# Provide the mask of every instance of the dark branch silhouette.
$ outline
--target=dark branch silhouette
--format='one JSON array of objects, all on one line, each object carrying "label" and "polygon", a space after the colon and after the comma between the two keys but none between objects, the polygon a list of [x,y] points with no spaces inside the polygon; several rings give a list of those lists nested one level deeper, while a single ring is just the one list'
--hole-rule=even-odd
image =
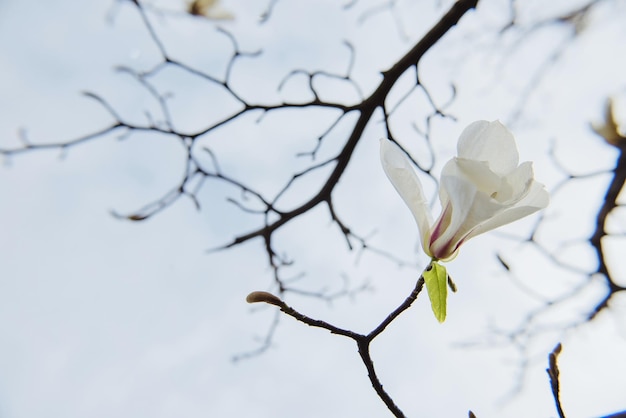
[{"label": "dark branch silhouette", "polygon": [[[104,96],[93,92],[86,92],[85,96],[98,102],[113,120],[112,124],[89,134],[68,141],[35,143],[22,134],[23,147],[0,149],[0,153],[8,157],[37,150],[56,149],[65,150],[114,133],[127,140],[133,133],[146,132],[165,136],[179,142],[184,147],[186,155],[185,169],[179,182],[162,196],[129,214],[112,211],[114,216],[133,221],[143,221],[161,212],[183,198],[189,198],[197,209],[202,209],[197,195],[207,180],[221,181],[240,191],[244,200],[229,198],[228,201],[245,213],[260,215],[263,220],[262,226],[237,236],[231,242],[210,251],[231,248],[257,238],[263,239],[269,263],[275,273],[274,277],[279,293],[288,290],[279,274],[280,268],[291,263],[276,250],[272,237],[275,233],[295,219],[303,216],[321,204],[325,205],[331,219],[345,238],[348,248],[371,252],[388,258],[399,264],[411,264],[369,243],[365,235],[355,232],[340,215],[334,205],[333,193],[351,160],[355,149],[362,138],[366,126],[371,123],[379,109],[383,110],[385,130],[393,138],[389,117],[393,110],[387,109],[386,101],[390,92],[402,75],[412,69],[416,70],[421,57],[450,30],[466,12],[476,6],[477,0],[459,0],[409,51],[387,70],[382,73],[382,80],[372,93],[357,103],[347,104],[320,99],[312,81],[319,77],[333,78],[349,84],[362,96],[360,88],[351,78],[355,52],[350,43],[344,42],[351,57],[345,74],[336,74],[326,71],[293,70],[285,76],[278,89],[291,77],[302,74],[308,77],[313,98],[302,102],[258,103],[248,102],[232,83],[230,74],[242,58],[256,58],[262,51],[242,52],[234,35],[221,28],[216,29],[231,42],[233,52],[222,78],[203,72],[173,57],[163,41],[149,13],[159,14],[158,10],[137,0],[130,0],[137,10],[146,29],[163,60],[150,69],[140,72],[125,66],[117,67],[120,73],[134,78],[156,102],[161,115],[148,115],[147,123],[141,124],[127,120]],[[338,124],[354,114],[356,118],[343,146],[337,155],[294,174],[273,197],[264,195],[251,186],[220,169],[219,156],[202,140],[205,135],[215,131],[247,115],[291,109],[305,109],[324,108],[336,111],[337,115],[318,138],[316,147],[312,151],[299,154],[315,157],[321,143]],[[239,107],[234,112],[195,132],[181,130],[172,116],[168,94],[161,93],[152,80],[167,68],[174,68],[201,79],[225,92]],[[333,167],[331,172],[321,186],[312,196],[291,208],[284,209],[279,201],[296,181],[325,167]],[[434,109],[427,122],[435,115],[444,116],[443,111],[435,106],[431,96],[417,77],[415,86],[424,90]],[[276,2],[271,2],[268,7],[267,19]],[[420,167],[426,173],[430,172],[431,167]],[[211,164],[207,165],[206,154]]]},{"label": "dark branch silhouette", "polygon": [[558,356],[561,351],[561,344],[557,344],[557,345],[549,355],[549,366],[546,370],[548,374],[550,379],[550,383],[558,414],[559,414],[559,418],[565,418],[560,398],[560,387],[559,374],[560,374],[557,362]]},{"label": "dark branch silhouette", "polygon": [[626,290],[626,287],[617,284],[611,273],[606,260],[602,239],[607,236],[606,225],[607,218],[612,211],[619,205],[617,200],[619,194],[622,190],[626,181],[626,140],[618,144],[619,154],[615,168],[613,170],[613,176],[605,195],[604,200],[596,217],[596,221],[595,230],[589,241],[594,249],[598,260],[598,266],[595,273],[599,274],[605,279],[607,286],[607,291],[606,295],[593,309],[589,317],[590,321],[600,312],[607,307],[610,300],[619,292]]},{"label": "dark branch silhouette", "polygon": [[[312,297],[327,301],[369,290],[369,283],[353,286],[347,277],[339,289],[304,290],[293,283],[303,275],[286,278],[283,269],[293,265],[293,260],[276,243],[276,233],[321,207],[349,250],[377,254],[399,265],[418,266],[370,242],[371,234],[358,231],[336,204],[337,186],[344,176],[367,127],[379,122],[385,135],[402,147],[399,131],[391,116],[417,91],[424,93],[430,111],[425,117],[425,127],[419,128],[414,120],[410,125],[424,140],[428,151],[417,160],[409,156],[417,168],[430,177],[436,162],[430,131],[433,118],[455,118],[445,112],[456,97],[456,87],[450,83],[449,101],[433,96],[421,81],[418,66],[425,54],[439,43],[467,12],[477,6],[478,0],[459,0],[402,56],[381,73],[380,81],[371,89],[364,89],[353,77],[358,52],[351,41],[341,40],[348,65],[339,70],[292,68],[280,75],[276,90],[280,94],[294,83],[304,83],[306,91],[298,100],[250,99],[247,91],[235,82],[236,71],[249,60],[248,64],[261,56],[264,51],[242,48],[236,36],[224,28],[216,27],[215,32],[228,42],[232,50],[222,72],[217,75],[177,58],[159,24],[158,18],[200,19],[203,12],[196,7],[184,12],[166,11],[138,0],[123,1],[134,9],[159,56],[159,61],[144,71],[120,64],[116,69],[121,77],[129,77],[154,101],[156,110],[145,113],[145,120],[137,121],[122,112],[103,93],[83,92],[85,98],[96,102],[111,120],[107,125],[75,138],[32,140],[25,129],[20,130],[20,147],[0,148],[0,152],[6,159],[37,151],[56,150],[65,153],[75,147],[110,136],[128,141],[136,133],[149,133],[179,143],[184,151],[185,167],[166,192],[129,213],[111,212],[119,219],[142,221],[157,215],[181,200],[189,199],[198,211],[203,209],[199,193],[211,182],[218,182],[235,191],[238,197],[227,197],[226,201],[243,214],[253,216],[256,222],[253,228],[233,233],[234,239],[224,241],[210,252],[226,250],[254,240],[261,241],[273,276],[272,287],[280,297],[256,293],[257,300],[278,306],[282,312],[302,322],[354,340],[375,392],[396,417],[404,416],[378,378],[369,349],[370,343],[415,301],[423,286],[422,278],[404,302],[368,334],[359,334],[301,314],[281,300],[287,293]],[[512,345],[520,351],[523,369],[529,364],[527,349],[534,337],[545,332],[565,332],[581,324],[590,322],[609,307],[614,297],[626,289],[613,274],[607,260],[605,238],[613,235],[607,229],[607,219],[619,208],[618,197],[626,181],[626,140],[612,145],[619,151],[615,166],[602,172],[572,173],[560,165],[554,149],[552,153],[554,166],[565,176],[551,191],[557,198],[564,185],[607,173],[612,176],[595,217],[593,234],[580,238],[594,250],[598,266],[588,271],[569,263],[542,243],[540,231],[551,219],[543,213],[528,236],[514,238],[538,249],[540,254],[564,272],[576,274],[581,280],[559,295],[548,297],[525,285],[503,254],[497,254],[498,260],[519,288],[541,302],[540,306],[529,310],[515,329],[491,329],[496,338],[490,343]],[[250,119],[260,123],[267,115],[286,111],[307,112],[323,110],[333,114],[330,119],[311,128],[312,144],[295,154],[308,162],[282,179],[275,193],[265,192],[252,182],[229,170],[210,140],[212,135],[233,124]],[[567,31],[565,38],[526,81],[525,93],[514,99],[517,103],[511,119],[516,119],[548,70],[560,59],[567,47],[583,32],[595,7],[608,0],[593,0],[564,13],[526,25],[518,19],[516,1],[510,1],[511,17],[499,30],[502,35],[518,30],[517,48],[534,32],[548,26],[563,26]],[[174,71],[205,83],[226,96],[225,112],[196,129],[182,128],[173,113],[172,94],[159,89],[158,78],[167,71]],[[582,293],[598,276],[606,286],[606,292],[575,321],[565,324],[539,324],[544,316]],[[386,0],[368,9],[358,19],[361,24],[379,13],[391,13],[401,37],[407,39],[397,12],[398,1]],[[297,183],[320,173],[326,175],[320,185],[294,203],[285,204],[286,197]],[[330,80],[347,87],[357,99],[329,100],[324,97],[318,83]],[[559,416],[564,417],[560,403],[557,359],[560,349],[558,345],[550,355],[549,373]],[[249,358],[265,351],[270,346],[279,318],[276,314],[257,349],[235,356],[234,360]],[[347,127],[347,132],[340,137],[336,155],[320,158],[322,148],[338,129]],[[393,103],[388,99],[403,77],[410,77],[412,85]],[[267,25],[280,2],[268,0],[260,24]],[[354,7],[358,0],[350,0],[342,7],[346,10]]]},{"label": "dark branch silhouette", "polygon": [[361,334],[348,330],[337,327],[325,321],[314,319],[301,313],[289,306],[279,298],[267,292],[254,292],[249,295],[247,299],[248,303],[257,303],[262,302],[278,306],[282,312],[312,327],[322,328],[327,330],[331,333],[349,338],[355,341],[357,345],[359,354],[368,372],[368,376],[372,386],[378,395],[395,417],[401,418],[406,416],[395,403],[390,395],[385,391],[381,382],[376,373],[373,361],[370,354],[370,345],[372,341],[384,331],[386,327],[392,323],[402,313],[410,307],[417,298],[424,286],[424,278],[420,277],[413,290],[407,298],[375,328],[369,334]]}]

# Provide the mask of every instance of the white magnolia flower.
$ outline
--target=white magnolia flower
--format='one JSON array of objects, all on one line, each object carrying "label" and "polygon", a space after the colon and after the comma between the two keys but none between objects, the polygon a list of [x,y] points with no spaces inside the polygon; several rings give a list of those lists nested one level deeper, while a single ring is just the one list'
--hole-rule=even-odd
[{"label": "white magnolia flower", "polygon": [[381,161],[386,174],[415,217],[419,230],[423,249],[431,258],[446,261],[455,257],[461,244],[472,237],[527,216],[547,206],[549,201],[549,196],[543,185],[534,180],[532,165],[529,161],[518,165],[519,157],[514,137],[508,129],[499,122],[477,121],[468,126],[460,136],[457,147],[458,155],[445,164],[441,175],[439,195],[442,211],[438,219],[434,222],[420,182],[407,156],[396,144],[387,139],[381,139]]}]

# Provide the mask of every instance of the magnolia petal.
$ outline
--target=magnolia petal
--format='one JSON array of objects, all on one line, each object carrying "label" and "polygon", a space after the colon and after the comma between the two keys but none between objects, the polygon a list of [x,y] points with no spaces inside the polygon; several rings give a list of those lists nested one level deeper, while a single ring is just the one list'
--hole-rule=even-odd
[{"label": "magnolia petal", "polygon": [[472,208],[467,213],[464,222],[453,235],[448,246],[448,251],[456,251],[461,243],[471,238],[499,227],[518,220],[546,207],[549,202],[549,195],[542,184],[534,181],[531,181],[527,192],[513,204],[503,204],[482,193],[478,193],[475,197]]},{"label": "magnolia petal", "polygon": [[461,244],[472,237],[488,230],[489,229],[481,229],[481,226],[486,225],[493,219],[498,219],[503,211],[508,210],[508,207],[502,205],[484,193],[476,193],[470,209],[465,212],[465,216],[463,220],[456,229],[450,229],[448,234],[445,235],[445,241],[438,243],[434,246],[433,253],[438,254],[440,259],[449,260],[454,258]]},{"label": "magnolia petal", "polygon": [[[455,170],[458,166],[454,160],[446,165],[441,181],[441,196],[447,201],[445,207],[452,213],[447,216],[447,224],[443,228],[439,227],[446,219],[442,217],[437,221],[431,242],[431,252],[439,259],[449,259],[454,257],[461,243],[473,236],[483,232],[479,227],[484,224],[488,226],[492,219],[501,219],[506,224],[506,217],[501,217],[502,213],[513,207],[527,195],[529,191],[522,189],[520,195],[508,200],[512,203],[498,201],[498,193],[510,196],[513,188],[520,189],[516,183],[515,188],[503,179],[499,179],[500,187],[494,192],[479,189],[473,179]],[[536,210],[527,211],[528,215]],[[480,170],[478,165],[473,168]],[[520,171],[525,174],[526,169]]]},{"label": "magnolia petal", "polygon": [[458,228],[454,235],[454,240],[458,241],[470,239],[468,235],[475,231],[479,226],[484,224],[495,218],[499,217],[501,213],[509,208],[509,207],[498,202],[486,194],[478,193],[475,197],[472,208],[467,212],[465,223]]},{"label": "magnolia petal", "polygon": [[518,166],[519,157],[513,135],[499,122],[478,121],[467,127],[460,136],[458,146],[458,156],[447,162],[442,171],[439,193],[442,209],[442,213],[433,225],[428,205],[424,197],[421,185],[410,160],[400,148],[388,140],[381,140],[381,159],[385,171],[394,186],[411,210],[418,224],[423,247],[426,253],[433,258],[448,261],[455,257],[462,243],[475,236],[524,217],[548,206],[549,196],[543,185],[534,181],[532,163],[526,162]]},{"label": "magnolia petal", "polygon": [[437,232],[432,234],[430,249],[433,255],[440,259],[447,259],[450,255],[451,249],[455,246],[454,239],[458,231],[465,231],[470,229],[475,226],[473,219],[467,219],[470,212],[474,206],[477,196],[482,194],[469,179],[464,176],[458,175],[454,175],[452,168],[456,166],[453,160],[447,163],[444,169],[448,174],[441,176],[440,197],[442,201],[442,206],[445,210],[437,221],[433,230]]},{"label": "magnolia petal", "polygon": [[380,140],[380,153],[382,166],[387,176],[399,194],[411,211],[417,223],[420,234],[421,242],[426,253],[428,253],[428,242],[430,234],[430,228],[432,224],[432,217],[428,203],[424,195],[421,183],[409,159],[398,145],[387,139],[384,138]]},{"label": "magnolia petal", "polygon": [[523,198],[528,194],[534,175],[531,162],[524,162],[506,177],[503,182],[506,186],[506,188],[503,187],[494,198],[503,204],[514,204]]},{"label": "magnolia petal", "polygon": [[543,184],[533,181],[526,196],[515,205],[505,208],[497,214],[476,226],[465,238],[465,240],[507,224],[513,222],[545,208],[549,203],[549,195]]},{"label": "magnolia petal", "polygon": [[506,175],[517,167],[519,160],[519,156],[514,138],[511,132],[503,125],[498,121],[491,122],[485,121],[478,121],[471,124],[462,132],[457,145],[458,157],[471,160],[482,161],[486,161],[493,172],[502,176]]},{"label": "magnolia petal", "polygon": [[489,195],[499,191],[503,182],[502,178],[491,170],[486,162],[480,161],[469,160],[462,158],[455,158],[449,162],[446,166],[448,169],[448,173],[442,173],[442,175],[452,175],[452,171],[455,167],[455,175],[464,175],[469,181],[475,185],[478,190]]}]

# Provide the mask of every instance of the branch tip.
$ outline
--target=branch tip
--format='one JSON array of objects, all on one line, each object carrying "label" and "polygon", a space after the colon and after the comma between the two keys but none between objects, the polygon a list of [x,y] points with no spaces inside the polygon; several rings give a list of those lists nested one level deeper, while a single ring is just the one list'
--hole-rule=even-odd
[{"label": "branch tip", "polygon": [[245,298],[248,303],[257,303],[262,302],[270,304],[281,307],[284,306],[284,302],[276,296],[268,292],[262,291],[254,291]]}]

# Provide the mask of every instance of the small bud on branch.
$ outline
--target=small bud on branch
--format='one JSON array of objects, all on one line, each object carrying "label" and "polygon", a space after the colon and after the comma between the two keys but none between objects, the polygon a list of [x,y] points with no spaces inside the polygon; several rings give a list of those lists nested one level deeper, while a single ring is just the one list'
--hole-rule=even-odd
[{"label": "small bud on branch", "polygon": [[262,302],[274,305],[279,307],[283,307],[284,303],[281,299],[274,295],[268,292],[262,291],[254,291],[245,298],[248,303],[255,303]]}]

